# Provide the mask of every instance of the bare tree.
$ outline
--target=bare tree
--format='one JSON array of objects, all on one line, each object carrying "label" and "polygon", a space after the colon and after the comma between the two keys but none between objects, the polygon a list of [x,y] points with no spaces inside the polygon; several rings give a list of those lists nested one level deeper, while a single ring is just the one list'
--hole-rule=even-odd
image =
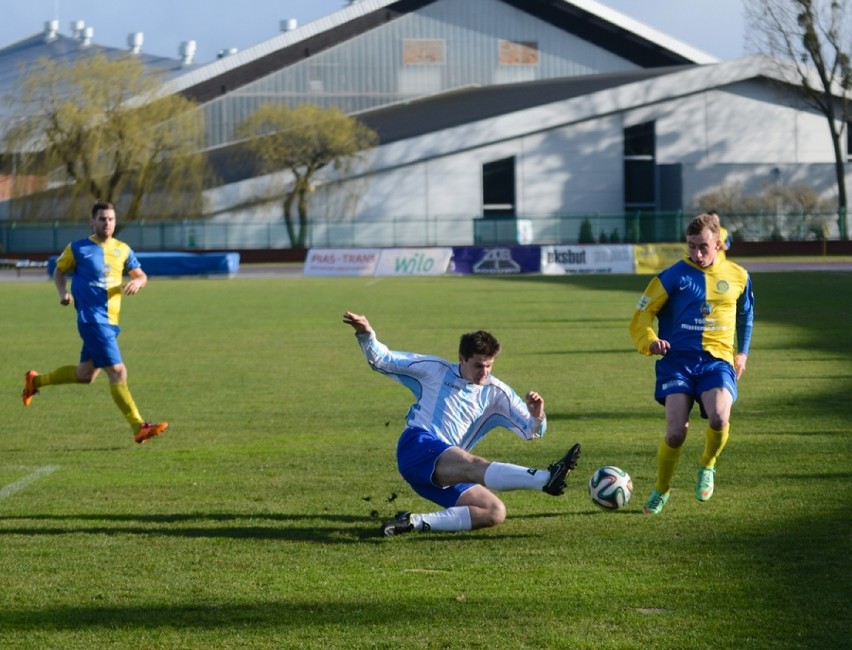
[{"label": "bare tree", "polygon": [[843,138],[851,118],[849,101],[852,88],[852,66],[849,61],[852,50],[852,4],[847,0],[744,0],[747,19],[753,39],[758,50],[773,57],[786,59],[793,64],[804,99],[826,117],[834,149],[838,197],[838,223],[841,239],[848,239],[847,218],[847,200]]},{"label": "bare tree", "polygon": [[[308,230],[308,200],[313,190],[315,174],[331,163],[338,169],[344,169],[363,151],[375,145],[377,134],[357,120],[334,108],[326,109],[310,104],[304,104],[291,108],[286,105],[263,104],[236,129],[238,136],[246,139],[246,148],[259,159],[263,172],[270,173],[287,170],[292,174],[292,181],[282,193],[284,218],[292,247],[304,247]],[[295,203],[298,213],[298,224],[294,223],[292,212]]]},{"label": "bare tree", "polygon": [[69,207],[96,199],[108,200],[120,206],[123,223],[142,217],[157,218],[196,216],[202,209],[200,198],[205,167],[202,153],[203,123],[194,103],[181,96],[161,94],[162,79],[130,55],[111,60],[98,53],[72,64],[42,59],[25,75],[13,102],[20,119],[7,130],[5,137],[6,151],[15,152],[21,163],[22,176],[50,176],[56,189],[51,197],[28,197],[34,213],[43,205],[60,204]]}]

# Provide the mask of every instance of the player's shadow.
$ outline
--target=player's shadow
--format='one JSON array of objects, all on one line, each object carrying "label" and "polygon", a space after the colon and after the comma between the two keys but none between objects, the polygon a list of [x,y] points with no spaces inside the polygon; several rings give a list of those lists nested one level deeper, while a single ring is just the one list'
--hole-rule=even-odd
[{"label": "player's shadow", "polygon": [[[148,515],[114,514],[0,516],[0,538],[5,535],[42,536],[77,535],[81,534],[123,536],[144,535],[160,535],[166,537],[246,539],[320,543],[325,544],[347,544],[373,540],[380,541],[385,539],[378,533],[382,517],[339,514],[246,514],[211,513],[207,514],[180,514]],[[470,540],[483,537],[479,533],[433,533],[426,537],[433,538],[438,535],[446,539]],[[14,525],[14,521],[27,522],[48,522],[47,525]],[[492,534],[487,537],[525,537],[525,535]],[[83,522],[99,522],[94,525],[87,525]]]}]

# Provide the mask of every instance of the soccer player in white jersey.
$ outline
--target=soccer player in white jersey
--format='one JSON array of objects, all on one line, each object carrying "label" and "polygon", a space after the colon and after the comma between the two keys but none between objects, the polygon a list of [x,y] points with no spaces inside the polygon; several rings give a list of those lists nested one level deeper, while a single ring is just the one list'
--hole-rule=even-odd
[{"label": "soccer player in white jersey", "polygon": [[458,531],[485,528],[501,524],[506,518],[506,506],[491,490],[540,490],[555,496],[564,494],[567,475],[575,468],[580,454],[580,445],[576,444],[560,459],[545,470],[489,461],[469,452],[493,427],[503,427],[528,440],[542,437],[547,428],[543,397],[531,390],[523,400],[506,384],[490,374],[501,345],[490,333],[481,330],[462,335],[460,342],[458,364],[438,357],[391,350],[378,340],[366,316],[347,311],[342,321],[354,328],[359,344],[371,368],[408,387],[417,398],[406,418],[407,425],[398,442],[397,460],[400,473],[417,494],[443,507],[441,511],[421,514],[402,512],[382,526],[382,535],[392,536],[413,531]]}]

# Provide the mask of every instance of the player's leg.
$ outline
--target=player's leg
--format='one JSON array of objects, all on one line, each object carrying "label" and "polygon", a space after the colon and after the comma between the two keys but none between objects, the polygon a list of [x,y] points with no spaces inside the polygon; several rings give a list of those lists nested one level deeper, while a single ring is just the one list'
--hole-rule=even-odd
[{"label": "player's leg", "polygon": [[729,435],[731,410],[737,396],[737,389],[735,372],[732,366],[726,362],[713,360],[703,374],[699,384],[702,415],[707,418],[704,449],[699,462],[695,494],[698,501],[707,501],[712,497],[715,489],[715,480],[716,462],[727,442]]},{"label": "player's leg", "polygon": [[90,361],[82,361],[77,366],[71,365],[61,366],[48,373],[40,374],[34,370],[28,371],[25,375],[25,385],[22,395],[24,405],[29,406],[33,396],[39,393],[39,389],[51,385],[57,385],[75,383],[91,383],[98,373]]},{"label": "player's leg", "polygon": [[120,331],[118,327],[106,325],[88,328],[87,335],[92,362],[96,369],[103,368],[109,379],[110,391],[113,400],[130,426],[136,442],[140,444],[164,431],[168,426],[166,422],[156,423],[151,423],[144,420],[134,400],[127,383],[128,373],[123,361],[117,341],[117,337]]},{"label": "player's leg", "polygon": [[689,423],[689,414],[693,404],[693,398],[688,393],[673,393],[665,396],[666,424],[666,434],[658,449],[655,488],[645,505],[644,511],[649,514],[659,514],[667,502],[674,473],[680,458],[683,444],[687,436]]},{"label": "player's leg", "polygon": [[706,501],[713,497],[715,489],[715,480],[716,462],[727,442],[729,435],[731,410],[733,403],[733,396],[726,388],[715,388],[704,392],[701,396],[702,404],[707,415],[708,423],[706,428],[704,449],[699,462],[695,494],[698,501]]},{"label": "player's leg", "polygon": [[484,528],[499,525],[505,520],[506,514],[505,506],[501,500],[486,488],[477,484],[461,484],[440,488],[432,484],[411,484],[419,495],[445,507],[439,511],[423,513],[400,512],[394,519],[383,523],[382,534],[386,536],[394,536],[415,531],[421,532],[432,531],[457,532]]},{"label": "player's leg", "polygon": [[459,483],[476,483],[490,489],[503,491],[524,489],[533,490],[544,490],[555,495],[563,494],[566,477],[576,465],[580,454],[580,445],[577,444],[561,459],[546,469],[531,468],[508,463],[490,461],[472,454],[457,447],[450,447],[441,454],[435,465],[433,480],[439,485],[451,485]]}]

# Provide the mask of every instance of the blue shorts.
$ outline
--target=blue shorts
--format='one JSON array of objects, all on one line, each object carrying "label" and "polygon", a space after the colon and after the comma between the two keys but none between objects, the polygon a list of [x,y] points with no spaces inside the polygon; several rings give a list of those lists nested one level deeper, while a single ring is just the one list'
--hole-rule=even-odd
[{"label": "blue shorts", "polygon": [[474,483],[461,483],[446,487],[436,485],[432,479],[437,461],[441,454],[452,446],[426,430],[408,427],[404,430],[399,440],[397,450],[397,459],[399,472],[417,494],[445,508],[454,507],[462,493],[474,486]]},{"label": "blue shorts", "polygon": [[688,394],[694,401],[698,401],[702,417],[706,419],[707,415],[699,398],[701,394],[710,389],[722,387],[729,391],[735,402],[738,397],[736,375],[732,365],[707,353],[701,353],[695,356],[686,356],[669,353],[656,361],[656,376],[655,399],[664,406],[667,395],[682,393]]},{"label": "blue shorts", "polygon": [[78,323],[78,331],[83,341],[80,357],[80,363],[91,361],[96,369],[122,364],[122,357],[117,342],[117,338],[121,329],[116,325],[93,323]]}]

